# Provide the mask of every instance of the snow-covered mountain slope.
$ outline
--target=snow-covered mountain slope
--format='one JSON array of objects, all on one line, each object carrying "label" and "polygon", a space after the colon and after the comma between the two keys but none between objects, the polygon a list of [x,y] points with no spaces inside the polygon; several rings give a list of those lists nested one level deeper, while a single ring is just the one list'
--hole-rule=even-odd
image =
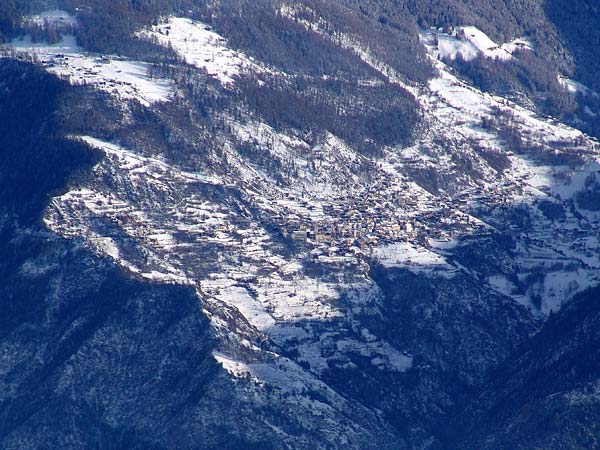
[{"label": "snow-covered mountain slope", "polygon": [[[597,444],[596,426],[598,419],[600,400],[598,396],[597,374],[599,369],[596,354],[598,347],[598,297],[600,293],[596,288],[577,296],[576,300],[549,320],[536,338],[512,359],[495,373],[489,384],[465,411],[463,419],[468,425],[468,431],[462,429],[455,434],[458,443],[455,448],[482,449],[520,446],[525,439],[538,448],[551,448],[558,442],[566,442],[570,448],[594,448]],[[539,432],[539,423],[544,423],[544,432]]]},{"label": "snow-covered mountain slope", "polygon": [[[132,61],[121,57],[110,55],[93,55],[86,52],[78,45],[74,36],[70,34],[63,34],[58,42],[51,44],[43,42],[32,42],[31,36],[25,36],[14,40],[4,49],[8,55],[33,57],[43,65],[49,72],[67,80],[71,83],[77,85],[85,84],[106,92],[121,100],[136,100],[148,107],[153,103],[167,100],[172,92],[172,82],[164,79],[152,79],[149,73],[150,63],[138,61]],[[51,17],[55,17],[55,12],[51,12]],[[64,16],[58,15],[58,20]],[[32,20],[38,20],[36,15]],[[71,17],[70,21],[76,20]]]},{"label": "snow-covered mountain slope", "polygon": [[[428,105],[437,121],[430,126],[429,133],[441,125],[440,134],[452,126],[454,130],[453,139],[460,146],[474,148],[479,154],[479,168],[471,162],[471,170],[479,172],[477,186],[467,186],[474,181],[471,177],[463,181],[461,187],[448,185],[453,195],[462,198],[457,201],[499,232],[507,233],[518,239],[513,257],[523,278],[539,270],[545,274],[548,287],[537,286],[534,291],[527,287],[530,301],[542,301],[542,311],[556,310],[562,302],[576,291],[594,284],[598,279],[598,243],[594,231],[598,225],[596,213],[581,207],[574,199],[575,193],[584,189],[581,181],[596,171],[598,156],[597,144],[578,131],[524,109],[507,100],[484,94],[456,79],[443,64],[437,62],[442,77],[430,81],[431,96]],[[499,116],[501,127],[509,126],[521,142],[511,149],[503,128],[482,129],[482,124],[494,122],[494,116]],[[514,223],[510,218],[515,209],[523,212],[529,225]],[[494,157],[507,158],[500,172],[494,165]],[[561,269],[566,265],[574,268],[570,275]],[[492,284],[497,284],[498,279],[491,277]],[[547,266],[556,266],[556,272]],[[481,164],[481,157],[488,160]],[[539,288],[546,294],[540,295]]]},{"label": "snow-covered mountain slope", "polygon": [[[508,100],[481,92],[459,80],[444,63],[434,60],[439,75],[428,82],[427,88],[412,89],[425,112],[425,130],[412,147],[390,152],[387,163],[397,172],[411,175],[415,181],[430,191],[438,191],[437,209],[447,203],[446,222],[455,213],[478,218],[494,232],[510,234],[519,244],[510,257],[519,268],[521,280],[513,283],[505,277],[516,279],[517,273],[488,274],[490,285],[526,304],[542,301],[542,311],[556,310],[566,298],[598,281],[598,241],[591,230],[597,230],[596,213],[572,205],[575,192],[583,188],[581,181],[595,171],[599,154],[597,144],[579,131],[528,110]],[[530,229],[523,230],[509,218],[515,209],[535,218]],[[543,280],[535,283],[535,287],[522,285],[525,278],[537,271],[545,272],[548,285],[543,288]],[[439,55],[439,43],[427,39],[423,42],[434,59]],[[565,212],[559,217],[547,217],[543,210],[550,208]],[[374,66],[387,76],[392,70],[375,62]],[[569,274],[560,267],[573,265],[574,270]],[[436,238],[435,231],[429,230],[429,237]],[[363,51],[359,56],[369,62]],[[556,271],[548,270],[551,265],[556,265]],[[479,223],[462,218],[463,222]]]},{"label": "snow-covered mountain slope", "polygon": [[[198,302],[198,314],[207,317],[213,342],[207,350],[218,374],[208,386],[228,385],[224,395],[240,412],[240,420],[250,428],[259,423],[256,433],[241,431],[237,435],[257,442],[270,437],[275,448],[444,448],[444,430],[440,428],[482,384],[487,373],[524,344],[551,312],[557,311],[576,294],[600,282],[599,234],[600,153],[596,142],[578,130],[469,85],[437,57],[509,56],[526,41],[495,47],[475,28],[463,27],[461,39],[432,30],[421,38],[436,74],[424,84],[412,81],[380,58],[362,35],[340,30],[308,7],[281,5],[273,14],[312,35],[317,42],[337,49],[340,60],[363,71],[350,80],[341,73],[316,81],[313,74],[285,73],[247,55],[203,22],[175,16],[134,34],[175,52],[185,61],[157,66],[120,57],[85,53],[66,35],[55,46],[13,40],[12,48],[20,54],[36,55],[48,72],[68,78],[83,98],[108,91],[112,102],[91,127],[71,126],[67,140],[102,152],[103,157],[86,176],[80,176],[53,197],[42,218],[48,230],[117,266],[135,282],[185,286]],[[271,119],[280,86],[313,98],[327,98],[341,118],[376,109],[372,104],[356,105],[379,88],[392,97],[412,97],[420,116],[410,144],[400,144],[398,139],[374,143],[369,134],[358,138],[332,121],[327,127],[292,127]],[[192,415],[224,416],[224,428],[233,426],[232,410],[218,403],[219,392],[191,402]],[[288,116],[306,117],[319,112],[298,101]],[[182,421],[196,434],[211,421]],[[333,93],[345,90],[361,94],[341,101]],[[32,274],[44,269],[35,260],[23,270]]]},{"label": "snow-covered mountain slope", "polygon": [[473,26],[454,28],[449,34],[434,28],[421,32],[421,39],[431,46],[433,56],[437,58],[454,60],[459,54],[464,60],[469,61],[480,55],[482,55],[487,58],[505,61],[509,60],[513,58],[512,54],[518,50],[532,50],[532,45],[527,39],[521,38],[499,45],[483,32]]},{"label": "snow-covered mountain slope", "polygon": [[143,39],[156,40],[163,46],[173,48],[187,63],[199,68],[206,70],[208,74],[214,77],[224,84],[229,85],[233,83],[235,77],[240,75],[243,70],[262,70],[259,65],[241,52],[234,51],[227,46],[224,38],[210,29],[208,25],[185,18],[173,17],[147,31],[143,31],[140,35]]}]

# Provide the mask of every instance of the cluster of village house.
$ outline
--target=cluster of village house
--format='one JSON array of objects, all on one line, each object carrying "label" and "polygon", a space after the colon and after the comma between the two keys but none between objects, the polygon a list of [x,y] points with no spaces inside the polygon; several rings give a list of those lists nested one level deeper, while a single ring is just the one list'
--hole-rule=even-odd
[{"label": "cluster of village house", "polygon": [[[78,67],[73,64],[73,60],[78,57],[60,53],[49,55],[45,55],[40,59],[41,55],[31,54],[15,50],[10,47],[0,48],[0,56],[5,57],[9,57],[21,60],[32,61],[42,65],[45,68],[63,67],[72,69],[67,77],[72,83],[86,84],[94,86],[100,86],[104,88],[112,87],[125,86],[134,87],[132,83],[114,79],[101,74],[99,70],[104,64],[111,64],[111,59],[105,56],[95,58],[93,67]],[[114,72],[119,73],[122,71],[118,69]]]},{"label": "cluster of village house", "polygon": [[[500,206],[509,202],[511,185],[494,187],[490,192],[479,187],[455,197],[439,197],[424,210],[419,210],[417,199],[408,197],[402,186],[395,186],[389,181],[382,179],[358,195],[340,196],[336,202],[324,205],[322,218],[316,219],[283,210],[272,217],[284,235],[298,245],[321,250],[332,255],[344,255],[357,249],[364,251],[379,245],[403,241],[415,242],[428,246],[428,239],[447,240],[476,229],[481,234],[481,222],[462,212],[475,206],[477,202],[486,207]],[[234,231],[243,223],[241,218],[235,227],[232,223],[204,222],[203,235],[216,237]],[[128,225],[128,219],[112,201],[108,200],[107,204],[97,201],[95,207],[113,212],[115,222],[122,226]],[[288,203],[297,203],[308,211],[317,208],[311,202],[288,193],[282,195]],[[186,210],[193,215],[202,208],[202,202],[191,197],[185,197]],[[76,195],[74,201],[83,203],[83,195]],[[585,232],[573,234],[579,238],[585,237]],[[146,227],[142,224],[137,224],[138,230]]]},{"label": "cluster of village house", "polygon": [[[460,206],[467,206],[466,198],[444,201],[425,211],[418,211],[418,201],[406,195],[406,191],[394,190],[390,180],[383,178],[357,196],[342,196],[335,202],[323,206],[324,218],[317,220],[299,217],[294,214],[286,216],[282,213],[275,217],[280,226],[282,234],[298,244],[329,249],[333,248],[337,253],[343,253],[353,248],[366,249],[379,245],[401,241],[425,242],[427,238],[438,239],[451,239],[457,232],[478,226],[473,218],[459,212]],[[296,198],[290,194],[284,194],[286,200],[295,201],[308,209],[314,208],[308,201]]]},{"label": "cluster of village house", "polygon": [[[298,244],[324,248],[334,248],[340,253],[345,253],[348,249],[357,247],[363,249],[379,245],[401,241],[417,242],[427,245],[427,239],[448,240],[477,228],[480,234],[483,223],[465,212],[482,207],[486,209],[508,205],[516,194],[522,193],[522,189],[508,181],[489,188],[475,187],[455,196],[440,196],[436,198],[435,204],[420,211],[417,200],[409,195],[407,189],[397,185],[387,177],[383,176],[359,196],[340,196],[335,202],[322,206],[325,218],[316,220],[292,214],[288,216],[281,214],[275,218],[283,234]],[[287,200],[295,202],[310,210],[316,208],[308,201],[296,198],[291,194],[284,194]],[[526,175],[519,179],[525,181]]]},{"label": "cluster of village house", "polygon": [[[85,83],[94,86],[99,86],[103,88],[108,88],[112,87],[125,86],[133,87],[133,83],[115,79],[102,75],[99,70],[103,65],[112,63],[109,57],[103,56],[95,59],[93,67],[72,67],[75,72],[69,76],[70,80],[75,83]],[[71,67],[71,56],[63,54],[57,54],[49,58],[41,61],[42,65],[47,68],[60,67]],[[115,73],[121,73],[121,69],[116,69]]]}]

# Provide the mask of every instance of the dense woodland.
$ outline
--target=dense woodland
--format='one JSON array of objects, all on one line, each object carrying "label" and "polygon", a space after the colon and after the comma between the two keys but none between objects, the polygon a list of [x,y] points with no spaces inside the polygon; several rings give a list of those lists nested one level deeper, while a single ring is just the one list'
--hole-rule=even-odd
[{"label": "dense woodland", "polygon": [[[557,117],[594,135],[600,135],[600,112],[600,99],[593,95],[570,95],[557,80],[557,71],[574,76],[593,88],[598,88],[600,33],[597,28],[599,9],[582,0],[570,2],[568,8],[557,1],[526,0],[521,2],[466,0],[359,0],[301,0],[293,4],[301,11],[299,18],[313,21],[321,17],[327,25],[323,32],[332,38],[344,36],[410,80],[422,82],[434,74],[417,39],[418,27],[447,27],[468,24],[477,26],[501,43],[519,36],[527,36],[534,42],[535,52],[522,51],[516,59],[508,62],[494,61],[480,57],[469,63],[459,59],[451,63],[459,73],[484,90],[510,97],[521,103],[533,102],[540,112]],[[302,127],[333,131],[356,143],[352,134],[357,125],[351,108],[344,104],[343,95],[359,96],[361,105],[372,105],[383,97],[379,92],[391,88],[358,89],[356,79],[373,76],[373,71],[350,52],[341,51],[330,39],[308,31],[299,23],[281,14],[282,0],[233,0],[225,2],[213,2],[198,0],[6,0],[0,10],[0,40],[9,40],[20,34],[29,33],[36,40],[56,41],[59,37],[54,29],[22,23],[20,18],[45,8],[60,7],[76,15],[81,26],[73,30],[81,46],[86,50],[122,54],[164,64],[177,61],[174,53],[153,43],[133,37],[134,32],[157,21],[160,16],[173,13],[190,16],[207,22],[228,39],[230,45],[277,69],[296,76],[287,84],[270,81],[260,88],[242,82],[243,96],[250,110],[270,106],[268,122],[275,126],[298,127],[294,122],[302,121]],[[359,134],[366,131],[376,144],[407,143],[417,121],[416,106],[400,91],[398,98],[377,107],[378,113],[361,126]],[[324,74],[337,79],[336,83],[324,83],[310,79]],[[331,93],[323,98],[309,94],[318,88]],[[401,130],[391,130],[389,123],[395,119]],[[201,109],[208,110],[211,105],[200,106],[198,97],[193,99]],[[282,105],[282,99],[287,99],[291,105]],[[183,85],[190,83],[179,76]],[[296,118],[290,111],[300,112]]]},{"label": "dense woodland", "polygon": [[[214,25],[217,30],[228,38],[233,46],[241,49],[263,61],[287,71],[293,72],[300,70],[316,75],[331,74],[347,70],[340,62],[340,52],[338,48],[333,51],[333,45],[329,41],[309,32],[302,26],[279,13],[279,6],[285,2],[278,0],[263,0],[256,2],[246,0],[229,1],[214,5],[206,5],[198,10],[198,17]],[[417,29],[414,23],[401,28],[384,24],[367,16],[361,15],[339,3],[320,0],[303,0],[293,3],[300,11],[300,19],[312,21],[322,18],[327,24],[327,28],[323,30],[328,36],[346,35],[352,38],[357,44],[373,53],[376,57],[409,78],[419,82],[426,79],[433,73],[418,42]],[[353,70],[357,77],[361,71],[357,72]]]},{"label": "dense woodland", "polygon": [[316,80],[297,79],[293,82],[281,82],[273,79],[269,84],[258,85],[253,79],[243,84],[243,94],[247,103],[256,114],[262,114],[263,118],[273,127],[280,130],[293,129],[314,133],[326,130],[340,137],[364,154],[375,155],[384,146],[406,145],[410,143],[413,132],[418,122],[418,105],[410,94],[394,85],[383,83],[381,85],[364,87],[356,83],[333,80]]},{"label": "dense woodland", "polygon": [[518,102],[527,99],[532,100],[540,112],[557,117],[595,136],[600,136],[599,97],[592,95],[580,94],[576,97],[569,95],[557,80],[558,72],[571,76],[595,90],[600,92],[600,29],[598,25],[600,18],[600,7],[593,2],[581,0],[566,3],[559,0],[526,0],[520,1],[462,0],[340,0],[362,14],[397,28],[408,29],[407,17],[412,17],[422,29],[432,26],[447,28],[464,25],[475,25],[500,43],[509,41],[517,37],[525,36],[532,40],[536,53],[522,52],[515,61],[503,62],[480,58],[468,63],[459,60],[454,65],[462,75],[484,90],[511,97]]},{"label": "dense woodland", "polygon": [[575,98],[558,82],[556,69],[548,66],[544,60],[533,52],[525,50],[517,53],[516,58],[509,61],[497,61],[481,56],[471,61],[466,61],[459,56],[455,61],[446,61],[459,71],[458,72],[483,90],[507,97],[513,97],[517,102],[525,98],[533,101],[540,111],[548,115],[555,116],[567,121],[572,118],[576,107]]}]

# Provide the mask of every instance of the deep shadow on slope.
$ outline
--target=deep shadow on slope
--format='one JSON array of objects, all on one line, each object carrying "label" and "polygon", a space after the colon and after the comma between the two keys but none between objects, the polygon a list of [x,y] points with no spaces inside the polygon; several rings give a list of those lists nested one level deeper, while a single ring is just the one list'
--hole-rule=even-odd
[{"label": "deep shadow on slope", "polygon": [[5,59],[0,61],[0,171],[3,175],[0,179],[0,206],[18,216],[20,225],[29,225],[38,219],[51,194],[64,185],[68,177],[81,168],[89,167],[98,160],[98,155],[81,145],[64,139],[59,133],[55,114],[60,96],[67,88],[66,83],[31,65],[13,60]]},{"label": "deep shadow on slope", "polygon": [[600,71],[600,5],[596,2],[581,0],[566,2],[558,0],[544,0],[545,11],[548,17],[556,26],[569,51],[573,55],[575,62],[575,78],[596,90],[600,90],[600,82],[598,78]]},{"label": "deep shadow on slope", "polygon": [[[296,325],[320,336],[321,357],[326,358],[328,367],[321,372],[320,378],[341,395],[381,413],[381,417],[403,438],[390,448],[420,448],[445,449],[447,428],[457,413],[480,389],[489,371],[501,363],[536,331],[538,324],[529,311],[511,299],[486,288],[476,278],[460,272],[452,278],[436,275],[418,274],[401,267],[385,267],[370,260],[370,276],[383,296],[375,298],[356,299],[354,290],[341,289],[339,307],[344,311],[340,318],[323,321],[301,321]],[[361,352],[360,348],[340,351],[347,340],[356,341],[368,348],[370,342],[365,333],[368,329],[367,335],[373,335],[399,352],[410,352],[413,358],[412,367],[404,372],[379,367],[373,358]],[[319,370],[303,358],[303,341],[297,349],[292,342],[285,354],[308,370]],[[305,269],[312,276],[327,276],[327,269],[316,262],[305,263]]]},{"label": "deep shadow on slope", "polygon": [[209,326],[192,289],[177,286],[155,285],[127,278],[114,264],[89,252],[76,240],[66,240],[51,233],[41,225],[42,214],[49,199],[77,177],[83,177],[99,156],[81,145],[65,139],[56,108],[70,87],[36,67],[11,60],[1,60],[0,65],[1,94],[0,99],[0,181],[0,355],[0,447],[5,449],[42,448],[162,449],[181,448],[271,448],[271,444],[244,429],[213,426],[222,420],[225,425],[236,413],[234,388],[210,355],[214,344]]},{"label": "deep shadow on slope", "polygon": [[600,448],[599,434],[600,412],[599,388],[600,382],[600,287],[595,287],[577,295],[571,303],[549,319],[540,332],[491,375],[488,384],[461,415],[463,426],[456,427],[456,448],[465,449],[541,448],[550,449]]},{"label": "deep shadow on slope", "polygon": [[[374,333],[398,348],[408,348],[414,354],[413,369],[406,373],[409,400],[403,407],[412,410],[423,428],[432,435],[443,449],[447,424],[466,401],[478,390],[488,371],[503,361],[520,344],[526,341],[536,329],[537,325],[530,312],[510,299],[483,287],[479,281],[461,272],[451,279],[439,275],[431,277],[398,268],[389,268],[372,264],[371,275],[384,294],[381,317],[366,321]],[[390,419],[397,425],[404,412],[399,407]]]}]

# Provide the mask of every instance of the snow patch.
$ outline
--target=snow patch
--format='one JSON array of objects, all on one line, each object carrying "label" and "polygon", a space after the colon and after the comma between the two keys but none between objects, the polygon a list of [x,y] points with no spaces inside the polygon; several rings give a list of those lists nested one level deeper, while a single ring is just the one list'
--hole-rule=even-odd
[{"label": "snow patch", "polygon": [[416,273],[431,272],[435,271],[448,277],[456,275],[457,269],[448,263],[444,257],[425,248],[417,246],[411,243],[402,242],[374,248],[374,256],[384,266],[390,268],[404,268],[412,271]]},{"label": "snow patch", "polygon": [[180,177],[191,182],[199,182],[216,185],[220,185],[224,183],[220,177],[206,175],[174,169],[175,168],[159,158],[147,157],[138,154],[112,143],[107,142],[88,136],[76,136],[92,147],[102,150],[110,157],[115,159],[115,161],[122,170],[126,171],[138,176],[148,177],[152,177],[159,181],[165,176],[171,173],[175,173]]},{"label": "snow patch", "polygon": [[217,362],[230,374],[238,378],[246,376],[250,374],[250,369],[248,365],[244,363],[235,360],[217,351],[213,351],[212,355]]},{"label": "snow patch", "polygon": [[74,85],[90,85],[97,89],[104,91],[124,100],[136,100],[146,107],[154,103],[168,101],[172,92],[173,86],[171,81],[164,79],[152,79],[147,75],[151,64],[146,62],[133,61],[114,56],[104,56],[85,53],[77,44],[74,35],[63,35],[60,41],[54,44],[40,43],[33,43],[29,35],[12,41],[7,48],[15,52],[34,56],[38,58],[47,71],[67,80]]},{"label": "snow patch", "polygon": [[563,199],[568,199],[573,197],[577,193],[586,189],[586,180],[590,179],[590,177],[594,177],[595,179],[600,180],[600,160],[597,160],[590,163],[583,169],[579,170],[568,179],[568,180],[561,184],[554,184],[551,188],[553,193],[558,194]]},{"label": "snow patch", "polygon": [[520,50],[532,50],[533,48],[531,44],[528,40],[521,38],[516,39],[510,42],[500,45],[495,42],[486,34],[474,26],[466,26],[453,29],[448,34],[435,29],[420,32],[420,38],[423,43],[434,56],[443,59],[455,60],[459,55],[466,61],[470,61],[481,55],[487,58],[505,61],[512,59],[514,53]]},{"label": "snow patch", "polygon": [[218,298],[228,304],[235,306],[246,318],[253,326],[262,331],[266,331],[275,325],[275,321],[272,316],[268,313],[260,302],[251,296],[245,288],[238,286],[231,286],[220,291]]},{"label": "snow patch", "polygon": [[211,76],[226,86],[232,85],[236,77],[240,75],[244,70],[251,70],[260,71],[264,70],[254,61],[243,53],[229,48],[225,39],[214,31],[206,24],[186,18],[171,17],[165,22],[139,33],[140,37],[148,39],[157,39],[160,44],[166,47],[171,46],[187,63],[203,69]]},{"label": "snow patch", "polygon": [[574,295],[579,292],[598,283],[598,278],[592,275],[587,271],[580,269],[576,271],[557,271],[546,274],[540,294],[543,300],[542,305],[542,312],[548,314],[552,311],[558,311],[562,306],[565,299],[569,299]]},{"label": "snow patch", "polygon": [[31,35],[28,35],[13,39],[8,45],[8,49],[12,49],[17,52],[35,55],[42,58],[45,57],[50,57],[58,53],[71,54],[78,54],[83,50],[77,44],[75,36],[68,34],[63,34],[58,42],[51,44],[44,42],[33,42]]},{"label": "snow patch", "polygon": [[585,95],[589,95],[589,94],[593,95],[597,97],[599,93],[597,93],[585,85],[581,83],[564,76],[558,75],[558,80],[561,85],[572,94],[576,94],[580,93]]}]

